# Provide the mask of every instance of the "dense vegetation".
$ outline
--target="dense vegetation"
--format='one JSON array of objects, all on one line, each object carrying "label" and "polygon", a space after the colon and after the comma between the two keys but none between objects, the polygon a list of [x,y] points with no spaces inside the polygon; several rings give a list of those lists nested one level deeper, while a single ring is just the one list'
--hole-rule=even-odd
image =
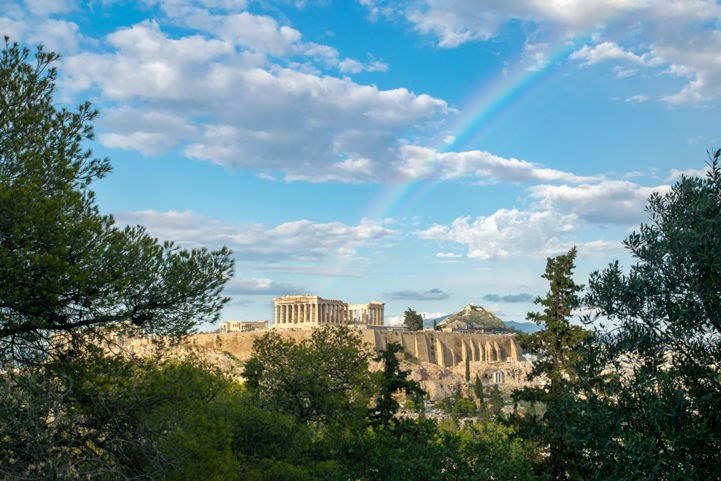
[{"label": "dense vegetation", "polygon": [[[381,353],[371,353],[350,328],[332,327],[316,330],[308,341],[292,342],[270,333],[256,340],[253,356],[244,364],[242,385],[191,355],[174,355],[159,340],[177,341],[199,323],[216,319],[225,300],[220,294],[233,269],[229,251],[187,251],[149,237],[141,226],[122,229],[98,210],[89,184],[109,173],[109,161],[94,158],[81,144],[92,137],[95,113],[87,103],[70,112],[53,104],[56,55],[38,51],[33,62],[27,50],[6,43],[0,64],[0,479],[187,480],[448,480],[633,479],[692,480],[721,479],[721,238],[721,150],[712,154],[707,178],[682,178],[667,195],[653,195],[649,201],[650,222],[628,237],[625,244],[636,260],[627,274],[615,263],[591,276],[585,295],[572,278],[576,250],[549,260],[543,277],[549,281],[549,294],[537,300],[544,312],[528,314],[544,329],[520,339],[525,347],[540,354],[531,376],[549,381],[541,387],[513,393],[518,410],[504,416],[504,397],[496,385],[488,389],[466,372],[467,386],[435,405],[451,416],[440,423],[425,418],[421,387],[401,368],[401,346],[392,343]],[[143,358],[118,350],[114,342],[119,334],[157,336],[157,350]],[[584,330],[569,323],[573,310],[584,307],[593,311],[584,320],[597,330]],[[418,329],[418,314],[408,309],[408,324]],[[370,372],[370,362],[381,362],[381,370]]]}]

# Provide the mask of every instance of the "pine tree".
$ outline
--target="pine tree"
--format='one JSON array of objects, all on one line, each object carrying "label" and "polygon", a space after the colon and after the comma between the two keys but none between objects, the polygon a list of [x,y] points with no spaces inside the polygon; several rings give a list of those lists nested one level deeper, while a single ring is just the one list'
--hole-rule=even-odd
[{"label": "pine tree", "polygon": [[483,385],[477,373],[475,379],[475,380],[473,388],[475,395],[480,401],[482,403],[484,402]]},{"label": "pine tree", "polygon": [[527,387],[513,392],[512,396],[517,406],[519,401],[539,402],[547,406],[544,414],[540,419],[530,411],[523,416],[514,413],[509,422],[516,424],[521,433],[526,433],[536,441],[549,447],[549,455],[547,459],[548,471],[554,480],[565,480],[571,475],[575,475],[578,469],[579,457],[568,437],[569,417],[564,407],[570,395],[568,385],[577,379],[572,362],[578,357],[574,350],[590,336],[590,332],[569,323],[572,311],[580,306],[579,294],[584,287],[575,283],[572,277],[577,250],[574,246],[567,254],[547,259],[546,269],[542,277],[549,281],[550,289],[544,298],[538,297],[534,302],[544,307],[543,312],[530,312],[526,317],[545,328],[532,334],[519,334],[519,343],[526,350],[540,355],[528,376],[529,380],[546,378],[549,382],[540,387],[533,388]]}]

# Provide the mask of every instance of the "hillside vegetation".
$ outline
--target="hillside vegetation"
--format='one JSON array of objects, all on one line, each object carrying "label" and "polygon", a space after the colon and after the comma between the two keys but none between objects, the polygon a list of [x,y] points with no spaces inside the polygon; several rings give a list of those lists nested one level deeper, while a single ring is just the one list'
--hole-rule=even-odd
[{"label": "hillside vegetation", "polygon": [[512,332],[513,330],[505,325],[501,319],[485,308],[471,304],[468,304],[458,312],[447,317],[437,324],[441,328],[447,327],[463,329],[465,328],[472,329],[480,329],[492,332]]}]

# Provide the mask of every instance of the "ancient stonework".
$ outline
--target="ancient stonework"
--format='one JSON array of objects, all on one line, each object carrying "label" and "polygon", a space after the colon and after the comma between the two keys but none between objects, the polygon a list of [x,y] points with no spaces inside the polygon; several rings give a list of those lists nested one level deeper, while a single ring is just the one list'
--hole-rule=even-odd
[{"label": "ancient stonework", "polygon": [[[522,361],[522,354],[514,335],[482,334],[452,333],[433,331],[425,331],[419,332],[371,328],[359,328],[363,341],[379,352],[390,342],[396,342],[402,345],[408,354],[417,361],[432,363],[442,367],[449,368],[464,364],[467,358],[470,362],[492,363]],[[223,334],[199,334],[191,336],[188,341],[194,346],[218,348],[228,352],[240,360],[247,360],[252,352],[252,345],[255,338],[263,335],[262,331],[238,332]],[[312,329],[282,330],[282,335],[298,341],[310,338]]]},{"label": "ancient stonework", "polygon": [[317,327],[323,325],[359,324],[364,325],[383,326],[384,320],[384,303],[375,301],[365,304],[351,304],[338,300],[324,299],[318,296],[298,295],[287,295],[274,299],[274,328],[296,328]]}]

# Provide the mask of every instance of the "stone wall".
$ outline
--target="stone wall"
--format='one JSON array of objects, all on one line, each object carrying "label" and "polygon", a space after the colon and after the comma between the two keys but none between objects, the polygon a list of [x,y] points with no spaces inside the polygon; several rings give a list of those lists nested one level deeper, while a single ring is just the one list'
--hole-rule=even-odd
[{"label": "stone wall", "polygon": [[[378,350],[384,349],[389,342],[398,342],[418,361],[426,362],[449,368],[465,363],[467,358],[470,362],[501,362],[522,360],[521,350],[514,335],[475,334],[432,331],[413,332],[409,331],[394,331],[378,329],[359,329],[364,341]],[[228,352],[240,360],[247,360],[252,352],[253,340],[264,334],[264,331],[253,331],[222,334],[197,334],[189,337],[188,343],[200,347],[211,348]],[[310,329],[286,329],[278,332],[281,336],[298,341],[309,338],[312,332]]]}]

